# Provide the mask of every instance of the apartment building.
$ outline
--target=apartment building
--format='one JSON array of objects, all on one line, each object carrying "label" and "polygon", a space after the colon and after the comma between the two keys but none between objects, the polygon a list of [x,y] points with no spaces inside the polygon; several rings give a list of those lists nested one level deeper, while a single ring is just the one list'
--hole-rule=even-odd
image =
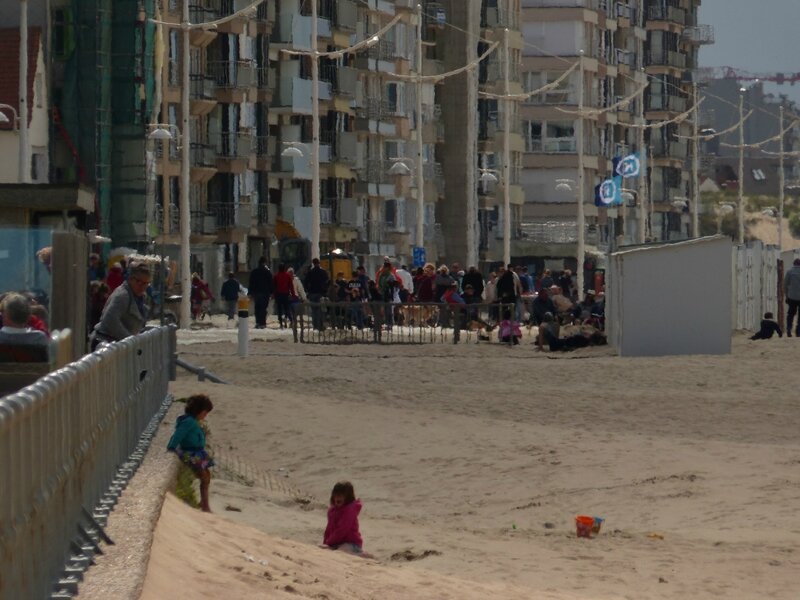
[{"label": "apartment building", "polygon": [[[511,219],[511,239],[518,240],[521,235],[521,219],[524,196],[520,178],[525,144],[521,129],[518,102],[488,97],[478,97],[478,186],[479,260],[484,266],[503,259],[504,219]],[[478,46],[478,53],[483,54],[490,42],[499,42],[501,46],[479,65],[478,76],[479,91],[496,95],[519,94],[523,92],[520,74],[523,40],[520,28],[520,0],[483,0],[481,4],[480,34],[482,39]],[[508,217],[504,214],[505,185],[509,187],[511,213]],[[504,181],[505,171],[506,147],[509,154],[508,182]],[[482,180],[480,174],[493,173],[498,182]],[[506,121],[505,111],[512,113]],[[510,125],[505,131],[507,120]],[[506,77],[509,83],[506,91]]]},{"label": "apartment building", "polygon": [[[699,49],[702,44],[713,43],[713,31],[710,26],[698,24],[697,15],[700,0],[645,0],[645,24],[647,32],[645,68],[650,80],[645,96],[645,115],[649,123],[671,120],[692,107],[692,82],[699,65]],[[648,147],[650,152],[649,195],[652,204],[648,235],[653,241],[683,239],[691,236],[690,206],[687,199],[691,197],[690,170],[686,168],[689,152],[687,141],[679,136],[692,135],[692,118],[703,119],[709,113],[702,112],[688,120],[648,130]],[[702,127],[708,124],[698,123]]]},{"label": "apartment building", "polygon": [[[513,254],[542,258],[552,266],[575,266],[572,258],[576,250],[576,195],[585,203],[586,239],[590,249],[606,248],[613,231],[616,243],[634,242],[638,236],[640,203],[636,181],[624,195],[625,206],[611,210],[594,206],[594,187],[611,174],[612,158],[637,150],[637,125],[671,120],[690,106],[691,70],[697,66],[697,46],[705,40],[695,23],[699,0],[522,0],[524,42],[522,78],[526,90],[533,90],[555,81],[580,59],[583,64],[583,81],[578,69],[552,91],[532,97],[520,108],[526,146],[522,178],[526,199],[522,212],[522,237]],[[674,134],[691,135],[691,124],[683,123],[647,130],[643,154],[647,154],[649,197],[654,201],[648,212],[650,238],[656,240],[687,237],[688,208],[675,201],[688,198],[687,144]],[[585,109],[598,109],[583,115],[584,143],[582,160],[584,171],[584,190],[556,191],[555,179],[578,180],[577,118],[578,92],[582,87]],[[648,77],[650,84],[642,97],[636,93]],[[621,100],[632,97],[629,103],[618,105]]]}]

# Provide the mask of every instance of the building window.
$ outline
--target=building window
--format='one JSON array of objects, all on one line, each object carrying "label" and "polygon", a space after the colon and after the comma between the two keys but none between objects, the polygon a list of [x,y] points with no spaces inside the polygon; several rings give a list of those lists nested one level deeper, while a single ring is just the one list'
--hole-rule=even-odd
[{"label": "building window", "polygon": [[575,125],[573,121],[530,121],[525,123],[526,147],[526,152],[555,153],[576,153]]},{"label": "building window", "polygon": [[[526,104],[543,105],[568,104],[577,104],[573,82],[574,78],[572,74],[559,83],[557,87],[546,92],[532,96],[526,100]],[[552,71],[546,72],[526,72],[524,75],[524,83],[526,91],[530,92],[553,83],[563,76],[564,72]]]},{"label": "building window", "polygon": [[31,181],[36,182],[42,180],[44,177],[44,155],[40,153],[33,153],[31,156]]}]

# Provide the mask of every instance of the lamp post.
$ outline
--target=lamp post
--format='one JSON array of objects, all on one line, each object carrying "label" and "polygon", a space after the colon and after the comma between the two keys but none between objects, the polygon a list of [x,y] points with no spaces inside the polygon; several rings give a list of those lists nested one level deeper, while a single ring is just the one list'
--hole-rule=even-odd
[{"label": "lamp post", "polygon": [[[584,243],[583,220],[583,212],[582,208],[578,211],[577,244],[578,248],[577,253],[577,266],[576,281],[579,296],[582,296],[584,291],[584,278],[583,274],[584,260]],[[555,190],[562,192],[575,192],[575,196],[579,206],[582,202],[581,184],[582,184],[580,176],[577,183],[574,179],[556,179],[556,183]]]},{"label": "lamp post", "polygon": [[745,88],[743,87],[738,90],[740,91],[738,108],[739,112],[739,147],[738,180],[738,204],[737,208],[738,222],[738,233],[737,240],[739,244],[744,244],[744,148],[744,129],[743,108]]},{"label": "lamp post", "polygon": [[584,292],[585,223],[583,200],[584,180],[584,138],[583,119],[584,97],[584,51],[580,49],[579,56],[580,65],[579,72],[578,103],[578,121],[576,135],[578,162],[578,176],[576,189],[577,211],[577,267],[576,280],[578,291],[578,297],[582,297]]},{"label": "lamp post", "polygon": [[697,81],[694,77],[692,82],[693,104],[694,109],[693,120],[692,155],[692,237],[695,238],[699,237],[699,161],[698,150],[699,146],[698,139],[699,120],[697,88]]},{"label": "lamp post", "polygon": [[[151,124],[152,131],[147,136],[149,140],[160,141],[171,141],[174,139],[177,143],[181,143],[181,134],[180,130],[175,124]],[[163,249],[163,246],[161,250],[160,271],[159,276],[160,280],[159,287],[159,293],[161,305],[160,312],[160,323],[163,327],[166,317],[166,299],[165,289],[167,273]],[[190,297],[190,294],[183,292],[183,281],[182,286],[181,309],[183,308],[183,296]],[[174,135],[169,129],[174,129]],[[186,327],[188,328],[188,321],[181,321],[187,323]],[[182,270],[182,274],[184,270],[188,272],[188,268]],[[163,232],[163,220],[162,222],[162,234]],[[181,320],[183,320],[183,314],[181,314]]]},{"label": "lamp post", "polygon": [[779,119],[780,123],[779,128],[780,135],[779,146],[779,205],[777,215],[778,241],[779,251],[782,251],[782,225],[785,203],[785,182],[784,163],[785,159],[784,154],[784,137],[783,133],[784,125],[784,108],[782,103],[779,109]]},{"label": "lamp post", "polygon": [[422,78],[423,73],[422,38],[422,27],[423,17],[421,4],[417,4],[417,25],[416,56],[417,64],[416,101],[417,121],[416,126],[417,146],[416,169],[417,204],[415,247],[424,248],[424,188],[422,118]]},{"label": "lamp post", "polygon": [[312,207],[311,258],[320,258],[320,230],[321,226],[320,203],[319,143],[319,66],[318,39],[317,0],[311,0],[311,50],[310,54],[312,83],[312,95],[311,99],[312,109],[312,133],[311,156],[310,160],[312,171]]},{"label": "lamp post", "polygon": [[644,94],[645,88],[643,87],[640,93],[638,110],[639,120],[639,126],[637,130],[637,143],[640,159],[640,172],[638,178],[638,195],[639,199],[638,226],[638,242],[643,245],[646,241],[647,217],[645,188],[646,184],[646,173],[645,169],[649,166],[649,162],[645,162],[646,155],[645,144],[645,127]]},{"label": "lamp post", "polygon": [[20,0],[20,21],[19,32],[20,36],[19,55],[19,117],[18,121],[19,141],[19,177],[20,183],[28,183],[30,175],[30,156],[28,135],[28,47],[27,0]]},{"label": "lamp post", "polygon": [[503,165],[504,215],[503,249],[504,265],[509,265],[511,261],[511,214],[510,191],[510,132],[511,116],[510,83],[510,69],[511,65],[509,45],[509,28],[504,28],[504,55],[505,59],[504,78],[504,93],[505,97],[504,108],[504,152]]}]

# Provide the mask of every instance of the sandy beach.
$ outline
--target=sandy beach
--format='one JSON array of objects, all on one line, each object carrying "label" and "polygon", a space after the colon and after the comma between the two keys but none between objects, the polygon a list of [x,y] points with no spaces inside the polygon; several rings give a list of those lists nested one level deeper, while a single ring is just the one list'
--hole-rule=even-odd
[{"label": "sandy beach", "polygon": [[[278,333],[253,340],[249,358],[237,358],[229,333],[212,330],[181,337],[180,357],[224,377],[231,385],[200,383],[186,372],[172,386],[177,397],[208,392],[216,405],[208,420],[221,466],[212,485],[212,517],[167,502],[156,537],[143,598],[171,597],[171,579],[198,598],[221,597],[214,591],[228,589],[230,598],[284,597],[303,598],[631,598],[796,598],[796,572],[800,564],[800,522],[796,514],[800,492],[800,413],[797,408],[799,339],[752,342],[737,333],[731,356],[622,359],[604,347],[563,354],[536,353],[530,342],[515,348],[476,344],[395,347],[297,345]],[[330,488],[340,479],[351,480],[364,505],[360,521],[366,549],[378,560],[367,561],[320,549]],[[163,571],[170,543],[180,531],[192,531],[192,556],[171,562],[168,578]],[[606,519],[599,537],[589,540],[575,537],[574,517],[582,513]],[[261,554],[280,574],[241,576],[239,568],[253,566],[240,556]]]}]

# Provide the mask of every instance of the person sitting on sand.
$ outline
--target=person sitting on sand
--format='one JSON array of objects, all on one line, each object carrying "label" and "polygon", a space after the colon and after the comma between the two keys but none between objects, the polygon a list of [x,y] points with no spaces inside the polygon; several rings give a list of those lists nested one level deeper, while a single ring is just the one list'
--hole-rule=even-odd
[{"label": "person sitting on sand", "polygon": [[213,404],[207,395],[193,395],[186,401],[185,414],[177,418],[175,431],[169,441],[166,450],[175,452],[184,464],[190,468],[200,481],[201,511],[210,512],[209,499],[209,490],[211,475],[209,470],[214,464],[205,448],[206,442],[205,432],[200,424],[213,409]]},{"label": "person sitting on sand", "polygon": [[776,332],[779,337],[784,337],[781,328],[775,320],[772,312],[766,312],[763,319],[760,324],[760,330],[749,339],[754,340],[771,339]]},{"label": "person sitting on sand", "polygon": [[362,507],[361,501],[355,497],[354,488],[350,482],[345,481],[335,484],[331,493],[330,504],[327,515],[328,520],[324,535],[324,546],[334,550],[338,550],[364,557],[371,557],[363,552],[363,541],[359,529],[358,516]]}]

